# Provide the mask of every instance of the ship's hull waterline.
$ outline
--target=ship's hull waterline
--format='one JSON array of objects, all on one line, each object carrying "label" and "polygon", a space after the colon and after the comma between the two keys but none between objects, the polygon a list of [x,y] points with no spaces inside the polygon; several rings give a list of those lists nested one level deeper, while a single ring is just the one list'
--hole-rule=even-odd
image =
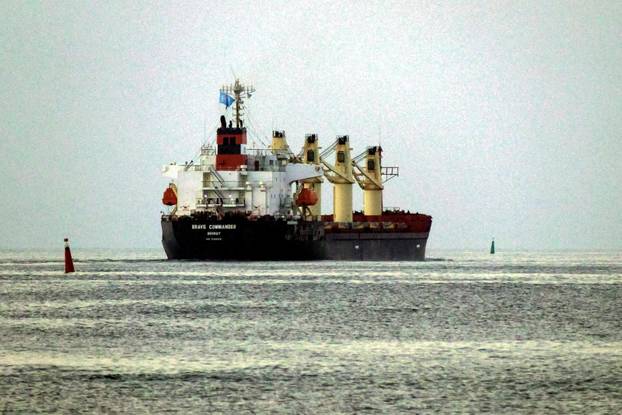
[{"label": "ship's hull waterline", "polygon": [[282,220],[214,220],[162,217],[162,243],[168,259],[249,261],[258,260],[358,260],[385,261],[421,261],[425,259],[425,254],[428,232],[383,232],[337,229],[333,231],[322,221]]}]

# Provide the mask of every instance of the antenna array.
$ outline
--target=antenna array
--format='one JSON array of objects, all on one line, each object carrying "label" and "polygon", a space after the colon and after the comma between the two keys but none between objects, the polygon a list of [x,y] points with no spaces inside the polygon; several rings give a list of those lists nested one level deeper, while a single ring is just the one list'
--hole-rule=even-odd
[{"label": "antenna array", "polygon": [[240,82],[239,79],[236,79],[234,84],[223,86],[220,91],[230,95],[233,95],[235,100],[234,113],[236,125],[236,128],[241,128],[243,123],[242,123],[241,119],[244,114],[243,112],[244,108],[244,100],[251,98],[255,90],[254,86],[250,85],[245,85]]}]

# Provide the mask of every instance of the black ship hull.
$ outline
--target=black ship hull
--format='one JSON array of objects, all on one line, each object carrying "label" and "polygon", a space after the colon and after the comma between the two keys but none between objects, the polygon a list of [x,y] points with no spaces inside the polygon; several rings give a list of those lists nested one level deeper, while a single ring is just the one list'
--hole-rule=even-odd
[{"label": "black ship hull", "polygon": [[255,221],[230,219],[224,220],[213,220],[186,218],[169,219],[162,219],[162,225],[164,249],[169,259],[233,260],[310,260],[323,259],[325,255],[325,247],[323,239],[323,229],[320,222],[299,222],[280,220],[261,220]]},{"label": "black ship hull", "polygon": [[425,254],[428,232],[384,232],[375,230],[371,232],[348,230],[331,231],[322,221],[282,220],[273,219],[252,221],[244,218],[217,219],[213,218],[174,217],[166,216],[162,218],[162,243],[168,259],[219,260],[332,260],[421,261],[425,259]]}]

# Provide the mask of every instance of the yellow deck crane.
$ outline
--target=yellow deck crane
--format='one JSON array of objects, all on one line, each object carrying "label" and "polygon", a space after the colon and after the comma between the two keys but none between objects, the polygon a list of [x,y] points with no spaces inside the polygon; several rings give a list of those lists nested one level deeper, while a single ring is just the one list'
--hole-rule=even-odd
[{"label": "yellow deck crane", "polygon": [[294,162],[301,163],[300,157],[294,154],[288,144],[286,137],[285,131],[279,131],[275,130],[272,134],[272,140],[269,148],[274,155],[276,155],[278,160],[279,160],[279,164],[283,165],[287,162]]},{"label": "yellow deck crane", "polygon": [[[319,149],[320,149],[317,134],[306,134],[302,153],[300,157],[305,164],[313,164],[318,165],[321,163]],[[322,195],[321,190],[323,179],[319,177],[312,178],[303,180],[303,187],[309,189],[315,193],[317,197],[317,201],[315,205],[309,207],[310,217],[315,220],[321,220],[321,197]]]},{"label": "yellow deck crane", "polygon": [[[364,192],[364,215],[369,216],[377,216],[382,214],[383,210],[383,192],[384,188],[383,183],[399,175],[399,167],[383,167],[381,163],[382,161],[382,148],[379,146],[368,147],[368,148],[352,160],[352,164],[354,168],[354,178]],[[359,163],[365,160],[364,168]]]},{"label": "yellow deck crane", "polygon": [[[381,155],[382,149],[378,146],[370,147],[364,152],[355,157],[352,162],[354,169],[354,178],[363,191],[364,195],[363,205],[364,215],[369,216],[374,216],[381,215],[383,210],[383,202],[382,193],[384,189],[381,172]],[[365,164],[362,168],[358,163],[365,160]]]},{"label": "yellow deck crane", "polygon": [[[349,144],[349,138],[346,134],[345,136],[339,136],[334,143],[320,154],[320,161],[324,167],[324,176],[334,185],[333,200],[333,222],[340,222],[351,223],[353,218],[352,205],[352,186],[355,181],[352,169],[353,169]],[[325,160],[333,151],[336,154],[335,163],[331,164]]]},{"label": "yellow deck crane", "polygon": [[290,155],[291,151],[287,142],[285,132],[283,131],[273,131],[272,141],[270,147],[271,152],[278,156],[283,156],[287,158]]}]

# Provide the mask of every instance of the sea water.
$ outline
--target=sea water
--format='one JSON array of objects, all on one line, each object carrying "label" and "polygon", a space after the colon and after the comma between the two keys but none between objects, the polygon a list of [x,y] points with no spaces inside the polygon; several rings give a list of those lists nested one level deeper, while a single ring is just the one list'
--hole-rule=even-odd
[{"label": "sea water", "polygon": [[434,259],[424,262],[259,262],[250,263],[165,261],[162,251],[74,251],[76,273],[63,275],[62,252],[0,251],[0,411],[7,413],[61,412],[80,413],[361,413],[621,413],[622,405],[622,252],[498,253],[494,255],[469,252],[429,252]]}]

